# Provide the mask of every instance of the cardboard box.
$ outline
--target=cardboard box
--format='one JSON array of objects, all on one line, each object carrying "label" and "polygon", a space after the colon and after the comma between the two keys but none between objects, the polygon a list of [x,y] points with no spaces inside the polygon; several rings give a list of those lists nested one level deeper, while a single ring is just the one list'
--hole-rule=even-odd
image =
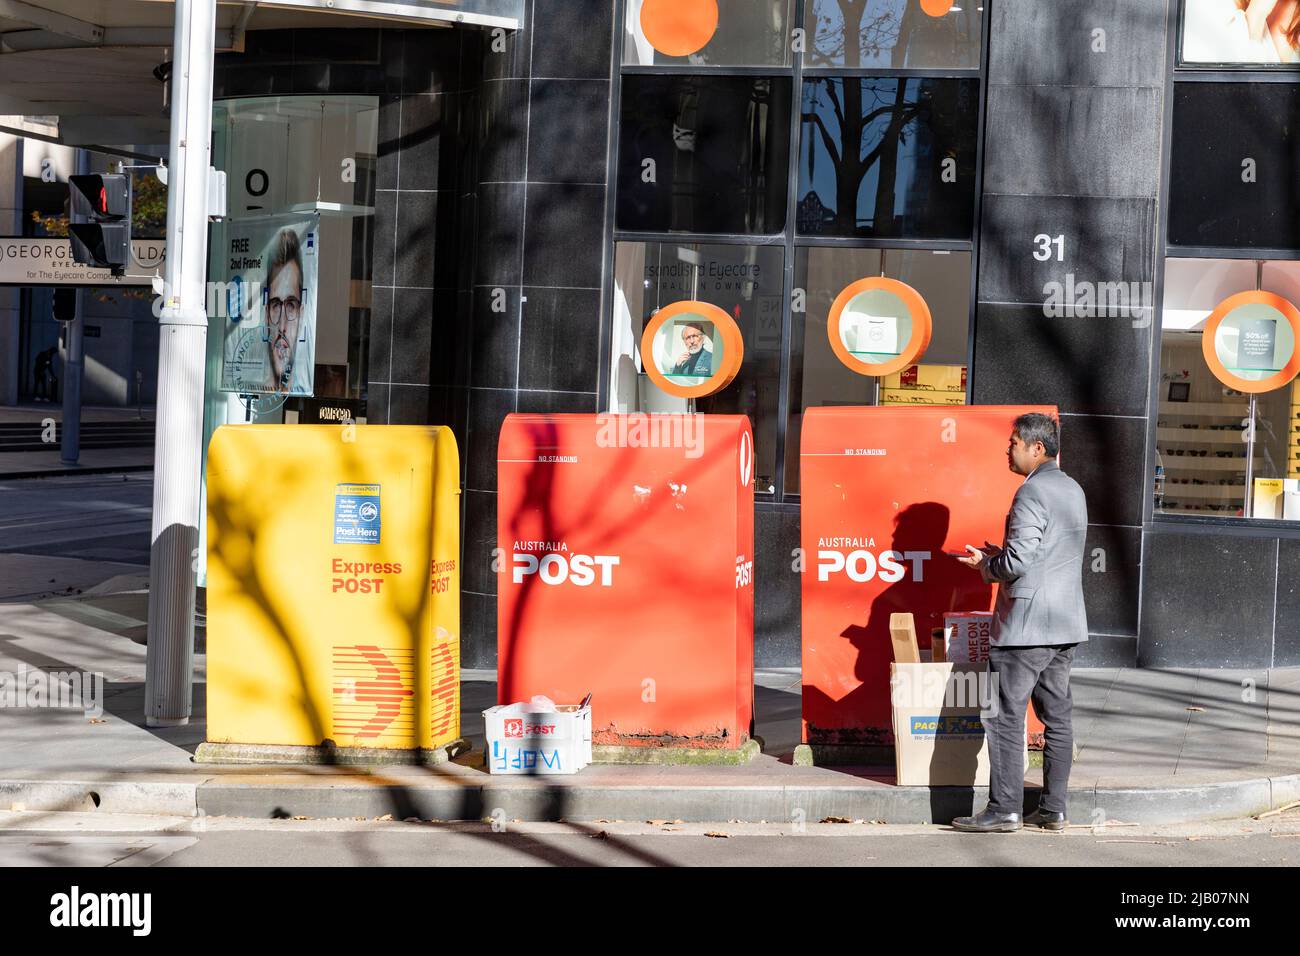
[{"label": "cardboard box", "polygon": [[993,613],[986,611],[950,612],[944,614],[944,657],[935,659],[951,662],[974,663],[988,661],[993,619]]},{"label": "cardboard box", "polygon": [[[980,713],[982,700],[989,700],[991,692],[983,664],[943,663],[896,664],[891,664],[891,701],[897,784],[905,786],[987,786],[989,779],[988,749]],[[1028,770],[1028,753],[1026,748],[1023,767]]]},{"label": "cardboard box", "polygon": [[591,710],[589,705],[580,708],[575,705],[560,705],[555,712],[528,712],[511,705],[498,705],[483,711],[486,739],[486,763],[490,773],[547,775],[576,773],[590,763],[592,757]]},{"label": "cardboard box", "polygon": [[954,365],[916,364],[881,379],[882,388],[921,389],[964,393],[966,386],[966,370],[964,366]]},{"label": "cardboard box", "polygon": [[1258,518],[1294,520],[1300,520],[1300,481],[1295,478],[1255,478],[1253,485],[1252,516]]},{"label": "cardboard box", "polygon": [[1300,480],[1292,478],[1286,480],[1283,497],[1283,519],[1290,521],[1300,521]]},{"label": "cardboard box", "polygon": [[916,389],[900,389],[882,388],[879,402],[883,405],[965,405],[965,393]]},{"label": "cardboard box", "polygon": [[930,656],[927,658],[922,658],[934,662],[943,662],[947,660],[946,649],[946,632],[944,628],[940,627],[931,629],[931,637]]}]

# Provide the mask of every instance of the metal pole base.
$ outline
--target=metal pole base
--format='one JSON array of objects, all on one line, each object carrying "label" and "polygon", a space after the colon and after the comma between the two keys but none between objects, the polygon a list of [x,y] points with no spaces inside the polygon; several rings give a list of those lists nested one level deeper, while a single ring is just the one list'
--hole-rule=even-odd
[{"label": "metal pole base", "polygon": [[146,727],[174,727],[187,726],[191,719],[187,717],[175,718],[159,718],[146,716]]}]

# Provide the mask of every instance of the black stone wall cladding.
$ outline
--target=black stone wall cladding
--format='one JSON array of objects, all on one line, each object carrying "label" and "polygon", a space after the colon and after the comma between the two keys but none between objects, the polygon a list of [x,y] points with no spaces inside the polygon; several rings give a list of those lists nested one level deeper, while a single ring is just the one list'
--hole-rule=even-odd
[{"label": "black stone wall cladding", "polygon": [[463,469],[462,662],[465,667],[493,667],[496,661],[495,576],[490,567],[496,542],[496,443],[501,419],[513,411],[596,411],[599,354],[613,5],[609,0],[528,0],[524,29],[513,34],[479,29],[266,31],[249,33],[245,53],[219,55],[214,93],[217,98],[301,94],[363,94],[380,96],[368,410],[371,423],[448,423],[456,433]]},{"label": "black stone wall cladding", "polygon": [[[216,97],[309,93],[363,93],[381,96],[369,402],[371,422],[448,423],[456,432],[463,468],[462,662],[468,668],[496,664],[496,577],[490,562],[496,543],[496,442],[501,420],[512,411],[596,411],[603,312],[605,195],[613,9],[611,0],[528,0],[524,30],[500,38],[482,30],[284,31],[249,34],[247,53],[218,57]],[[1072,273],[1077,281],[1155,283],[1167,0],[999,0],[990,6],[990,42],[973,377],[976,403],[1056,403],[1064,413],[1064,466],[1086,488],[1091,516],[1085,588],[1091,636],[1079,663],[1156,666],[1300,665],[1300,541],[1199,533],[1143,533],[1148,395],[1154,323],[1127,316],[1045,317],[1044,285]],[[800,532],[797,506],[759,503],[756,510],[756,662],[787,667],[800,662],[800,576],[790,571]],[[1034,238],[1064,236],[1064,261],[1034,260]],[[1092,52],[1097,29],[1105,31],[1106,53]]]},{"label": "black stone wall cladding", "polygon": [[462,661],[467,668],[496,666],[496,576],[491,567],[496,540],[496,448],[501,421],[510,412],[597,412],[605,241],[604,232],[614,4],[608,0],[528,0],[523,30],[500,38],[484,32],[475,137],[477,145],[475,258],[470,295],[469,350],[465,386],[455,385],[449,394],[451,411],[463,424],[462,454],[465,460]]},{"label": "black stone wall cladding", "polygon": [[[1038,0],[1001,0],[991,5],[989,62],[973,377],[976,404],[1056,403],[1062,413],[1064,469],[1078,479],[1088,497],[1090,525],[1084,576],[1091,639],[1078,657],[1080,664],[1133,665],[1138,657],[1138,619],[1144,495],[1149,491],[1145,452],[1153,318],[1150,314],[1049,317],[1044,308],[1050,282],[1143,283],[1139,290],[1154,290],[1167,13],[1165,0],[1082,0],[1072,3],[1043,3]],[[1041,261],[1034,256],[1037,236],[1063,237],[1064,256]]]}]

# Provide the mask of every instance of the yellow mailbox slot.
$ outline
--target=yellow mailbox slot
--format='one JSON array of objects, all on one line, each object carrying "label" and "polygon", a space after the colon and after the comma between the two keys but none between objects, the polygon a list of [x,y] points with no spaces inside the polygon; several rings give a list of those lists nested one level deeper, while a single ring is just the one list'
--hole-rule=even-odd
[{"label": "yellow mailbox slot", "polygon": [[196,758],[209,762],[340,759],[439,759],[460,747],[459,632],[459,464],[454,435],[444,427],[232,425],[216,430],[208,455],[207,739]]}]

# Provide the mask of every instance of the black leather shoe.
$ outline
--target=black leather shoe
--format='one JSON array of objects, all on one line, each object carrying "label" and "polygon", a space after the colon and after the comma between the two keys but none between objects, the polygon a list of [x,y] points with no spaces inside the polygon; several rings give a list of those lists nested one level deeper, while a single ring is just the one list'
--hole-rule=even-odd
[{"label": "black leather shoe", "polygon": [[987,808],[978,815],[954,818],[951,825],[958,830],[968,832],[1012,832],[1020,830],[1022,826],[1020,814],[1014,813],[1003,814],[990,811]]},{"label": "black leather shoe", "polygon": [[1038,809],[1024,818],[1024,825],[1039,827],[1043,829],[1055,831],[1063,830],[1069,825],[1065,812],[1045,811]]}]

